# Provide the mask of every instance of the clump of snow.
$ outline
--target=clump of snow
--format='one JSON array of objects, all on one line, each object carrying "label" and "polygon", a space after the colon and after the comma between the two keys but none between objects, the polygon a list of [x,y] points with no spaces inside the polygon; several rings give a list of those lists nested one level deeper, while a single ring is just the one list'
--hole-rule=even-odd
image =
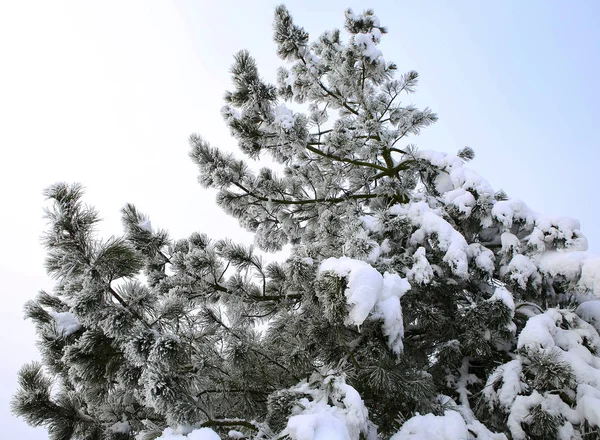
[{"label": "clump of snow", "polygon": [[279,125],[285,130],[290,130],[293,126],[295,122],[295,117],[290,109],[286,108],[285,104],[280,104],[275,108],[274,113],[274,123]]},{"label": "clump of snow", "polygon": [[364,56],[368,58],[372,61],[376,61],[382,57],[382,53],[376,46],[376,42],[379,42],[382,33],[378,29],[374,29],[370,32],[364,33],[360,33],[355,36],[355,44],[361,49]]},{"label": "clump of snow", "polygon": [[143,220],[138,223],[138,227],[139,227],[144,230],[150,232],[152,232],[152,225],[150,220],[148,219],[144,220]]},{"label": "clump of snow", "polygon": [[420,415],[415,416],[406,421],[402,426],[399,432],[393,435],[389,440],[448,440],[469,439],[469,434],[467,425],[461,415],[456,411],[446,411],[443,416],[436,416],[432,414]]},{"label": "clump of snow", "polygon": [[500,238],[501,240],[502,252],[505,253],[512,251],[514,252],[518,252],[520,247],[520,242],[518,238],[514,234],[507,232],[502,233]]},{"label": "clump of snow", "polygon": [[209,428],[204,428],[194,429],[186,435],[184,434],[180,434],[181,431],[170,428],[165,429],[163,433],[157,440],[221,440],[219,436],[216,432]]},{"label": "clump of snow", "polygon": [[117,433],[127,434],[129,433],[131,429],[130,425],[128,421],[121,421],[123,422],[118,422],[110,426],[110,431]]},{"label": "clump of snow", "polygon": [[549,242],[558,241],[564,241],[564,248],[574,251],[583,251],[587,250],[587,240],[580,231],[580,224],[577,220],[567,217],[557,217],[536,215],[535,223],[537,228],[543,232],[545,241]]},{"label": "clump of snow", "polygon": [[600,297],[600,256],[588,252],[578,251],[569,251],[565,252],[551,251],[545,253],[540,257],[539,266],[541,272],[551,277],[561,276],[577,285],[578,289],[591,292]]},{"label": "clump of snow", "polygon": [[594,354],[600,351],[600,336],[594,328],[571,311],[554,309],[549,309],[542,314],[529,318],[524,328],[519,336],[517,345],[518,349],[535,350],[552,350],[559,355],[560,360],[568,364],[573,372],[578,383],[584,383],[596,388],[600,388],[600,358]]},{"label": "clump of snow", "polygon": [[381,225],[379,221],[375,216],[371,215],[366,215],[359,217],[362,222],[363,226],[367,231],[374,232],[380,232],[382,229]]},{"label": "clump of snow", "polygon": [[336,375],[329,375],[322,381],[323,389],[313,389],[304,381],[292,389],[310,395],[312,399],[304,398],[299,401],[299,406],[294,409],[285,429],[281,435],[287,435],[293,440],[359,440],[361,433],[366,434],[370,428],[368,420],[368,411],[357,391],[345,382],[345,377]]},{"label": "clump of snow", "polygon": [[577,411],[572,409],[561,399],[559,395],[547,393],[541,394],[534,390],[531,395],[525,396],[517,396],[513,404],[507,421],[507,425],[512,435],[513,440],[524,440],[529,438],[523,429],[522,423],[527,421],[531,409],[539,405],[543,411],[553,416],[560,417],[567,419],[558,431],[558,438],[562,440],[568,440],[573,437],[567,436],[574,431],[573,424],[579,424],[580,420]]},{"label": "clump of snow", "polygon": [[502,287],[497,287],[494,292],[494,293],[489,299],[489,301],[499,301],[505,304],[508,309],[511,310],[511,316],[514,316],[515,310],[515,306],[513,296],[506,288]]},{"label": "clump of snow", "polygon": [[596,256],[591,256],[583,262],[580,279],[578,283],[578,287],[593,292],[596,296],[600,296],[600,257]]},{"label": "clump of snow", "polygon": [[462,188],[458,188],[447,192],[443,194],[442,199],[446,205],[453,205],[462,213],[466,216],[470,215],[473,208],[476,204],[475,196],[469,192]]},{"label": "clump of snow", "polygon": [[243,433],[235,430],[231,430],[228,432],[228,436],[231,438],[236,439],[240,439],[246,437]]},{"label": "clump of snow", "polygon": [[585,384],[579,384],[577,388],[577,410],[581,418],[584,419],[592,426],[600,427],[600,390],[589,385]]},{"label": "clump of snow", "polygon": [[590,324],[600,333],[600,301],[596,300],[592,301],[587,301],[582,303],[577,307],[576,312],[577,315]]},{"label": "clump of snow", "polygon": [[402,339],[404,331],[402,321],[402,312],[399,298],[411,288],[409,282],[395,274],[386,273],[382,276],[376,269],[366,262],[345,257],[339,258],[329,258],[323,261],[319,268],[319,272],[332,271],[340,277],[347,278],[348,282],[345,294],[349,310],[346,325],[361,325],[372,312],[374,318],[379,318],[383,320],[384,333],[388,338],[388,342],[392,350],[399,354],[402,350]]},{"label": "clump of snow", "polygon": [[[522,364],[520,360],[513,360],[496,368],[488,378],[485,388],[483,389],[483,393],[492,410],[497,402],[504,409],[510,408],[519,394],[526,389],[526,384],[521,381],[522,369]],[[502,385],[496,391],[493,386],[500,380]]]},{"label": "clump of snow", "polygon": [[537,267],[529,257],[521,254],[515,254],[508,265],[509,266],[502,267],[500,273],[503,276],[508,276],[512,281],[516,282],[521,289],[526,289],[528,282],[530,282],[534,285],[538,285],[541,281],[541,278],[537,270]]},{"label": "clump of snow", "polygon": [[54,318],[56,328],[58,332],[64,336],[68,336],[74,333],[80,329],[81,325],[79,321],[75,315],[69,312],[61,312],[49,311],[50,315]]},{"label": "clump of snow", "polygon": [[434,278],[434,273],[432,268],[426,257],[426,251],[424,247],[419,247],[413,255],[413,266],[408,270],[407,275],[408,279],[412,282],[423,285],[427,284]]},{"label": "clump of snow", "polygon": [[493,276],[495,268],[495,263],[494,265],[495,258],[494,253],[490,250],[478,243],[470,243],[467,248],[467,254],[470,259],[474,260],[475,266],[490,276]]},{"label": "clump of snow", "polygon": [[[492,200],[494,192],[490,184],[476,172],[468,168],[463,166],[463,161],[457,156],[429,150],[424,150],[415,152],[415,157],[426,161],[442,171],[433,182],[437,191],[443,194],[454,190],[461,189],[466,192],[461,192],[453,193],[449,196],[444,196],[444,200],[448,197],[447,203],[454,203],[460,210],[462,203],[465,214],[469,215],[470,211],[469,207],[473,208],[475,199],[471,193],[474,192],[481,198]],[[457,200],[454,199],[460,196],[464,198]],[[466,194],[471,194],[471,198]]]},{"label": "clump of snow", "polygon": [[510,199],[508,200],[496,201],[492,209],[492,216],[495,218],[507,228],[511,228],[515,221],[520,221],[525,222],[525,224],[533,226],[535,218],[535,214],[529,208],[525,203],[518,199]]},{"label": "clump of snow", "polygon": [[554,336],[558,329],[556,323],[562,321],[562,315],[557,309],[550,309],[542,314],[534,316],[528,319],[526,324],[519,336],[517,347],[519,349],[526,348],[538,348],[549,349],[555,347]]},{"label": "clump of snow", "polygon": [[465,238],[437,213],[433,210],[423,201],[410,203],[407,205],[395,205],[390,209],[390,213],[405,217],[412,223],[419,228],[412,235],[410,240],[411,244],[420,245],[427,244],[428,238],[435,235],[439,249],[445,253],[443,259],[450,267],[453,273],[462,278],[468,278],[468,268],[467,245]]}]

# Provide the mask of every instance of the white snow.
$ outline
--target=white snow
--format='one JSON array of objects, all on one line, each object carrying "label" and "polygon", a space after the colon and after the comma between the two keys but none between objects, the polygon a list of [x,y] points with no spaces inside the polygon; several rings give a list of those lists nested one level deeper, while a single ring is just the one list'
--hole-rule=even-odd
[{"label": "white snow", "polygon": [[419,247],[413,255],[413,265],[407,272],[407,278],[412,282],[423,285],[427,284],[433,279],[434,275],[433,270],[426,257],[426,251],[424,247]]},{"label": "white snow", "polygon": [[494,293],[489,299],[489,301],[500,301],[504,303],[511,311],[511,316],[514,316],[515,310],[515,306],[513,296],[506,288],[502,287],[497,287],[494,292]]},{"label": "white snow", "polygon": [[478,243],[470,243],[467,248],[467,254],[470,259],[474,260],[475,266],[490,276],[494,275],[495,265],[494,263],[495,259],[494,253],[490,250]]},{"label": "white snow", "polygon": [[[522,368],[522,364],[520,360],[513,360],[496,368],[488,378],[483,393],[493,410],[493,404],[498,403],[502,407],[506,409],[510,408],[519,394],[526,389],[526,385],[521,380]],[[501,384],[497,391],[494,390],[494,384],[500,379]]]},{"label": "white snow", "polygon": [[556,394],[544,393],[544,396],[535,390],[528,396],[517,396],[513,404],[507,421],[507,425],[511,432],[513,440],[524,440],[528,438],[522,427],[522,423],[526,422],[531,409],[536,406],[541,405],[542,410],[554,416],[563,416],[566,420],[559,430],[559,440],[570,440],[569,433],[573,431],[572,423],[579,424],[580,421],[578,412],[572,409]]},{"label": "white snow", "polygon": [[469,192],[462,188],[458,188],[447,192],[443,194],[442,199],[446,205],[453,205],[462,213],[466,216],[470,215],[473,208],[476,204],[475,196]]},{"label": "white snow", "polygon": [[[424,150],[415,152],[415,157],[425,160],[442,171],[436,178],[434,182],[437,190],[446,197],[444,193],[461,188],[465,193],[459,192],[449,196],[451,203],[456,204],[459,209],[461,204],[464,204],[465,214],[469,215],[471,211],[467,208],[474,206],[474,198],[470,192],[475,192],[480,198],[492,200],[494,192],[490,184],[476,172],[468,168],[463,166],[463,161],[457,156],[429,150]],[[464,197],[458,201],[454,199],[460,195]],[[466,195],[468,192],[471,196]]]},{"label": "white snow", "polygon": [[[305,381],[292,388],[312,396],[312,401],[305,397],[299,401],[301,406],[295,408],[282,435],[287,435],[293,440],[359,440],[361,433],[365,434],[369,431],[368,412],[358,392],[352,387],[346,384],[343,376],[334,376],[330,375],[323,380],[324,389],[310,389]],[[333,406],[329,405],[329,401],[333,402]]]},{"label": "white snow", "polygon": [[118,422],[109,427],[110,431],[117,433],[127,434],[130,432],[131,428],[129,422],[125,421],[121,421],[123,422]]},{"label": "white snow", "polygon": [[577,285],[579,289],[590,292],[600,298],[600,256],[589,252],[579,251],[551,251],[543,254],[540,258],[539,265],[540,271],[552,277],[562,276]]},{"label": "white snow", "polygon": [[577,307],[576,312],[577,315],[590,324],[600,333],[600,301],[596,300],[591,301],[587,301],[582,303]]},{"label": "white snow", "polygon": [[293,126],[295,122],[295,117],[290,109],[287,108],[285,104],[279,104],[274,111],[274,122],[279,125],[285,130],[290,130]]},{"label": "white snow", "polygon": [[517,347],[519,349],[527,347],[530,348],[542,348],[547,349],[555,347],[554,336],[557,331],[556,322],[560,322],[562,315],[555,309],[550,309],[542,314],[534,316],[528,319],[526,324],[519,336]]},{"label": "white snow", "polygon": [[152,228],[151,221],[148,219],[144,220],[143,220],[138,223],[138,226],[142,229],[149,232],[152,232]]},{"label": "white snow", "polygon": [[430,236],[435,235],[437,240],[437,245],[441,251],[445,252],[443,259],[450,267],[453,273],[458,276],[464,278],[468,278],[468,268],[467,243],[464,237],[436,212],[429,207],[426,203],[422,202],[414,202],[407,205],[395,205],[390,209],[390,213],[406,217],[413,224],[419,227],[411,236],[410,242],[415,245],[426,244]]},{"label": "white snow", "polygon": [[75,315],[69,312],[60,312],[50,311],[49,313],[54,319],[56,328],[58,332],[64,336],[68,336],[78,331],[81,327],[80,323]]},{"label": "white snow", "polygon": [[386,273],[382,276],[376,269],[366,262],[345,257],[339,258],[329,258],[323,261],[319,268],[319,272],[332,271],[341,277],[347,278],[348,284],[345,294],[349,308],[349,313],[345,324],[360,326],[372,312],[374,318],[383,320],[384,333],[388,338],[388,343],[394,352],[400,353],[403,347],[402,342],[403,333],[402,312],[399,298],[411,288],[409,282],[395,274]]},{"label": "white snow", "polygon": [[524,202],[518,199],[508,199],[510,200],[496,201],[492,209],[492,216],[495,218],[507,228],[511,227],[515,221],[522,221],[529,225],[533,225],[535,219],[535,215]]},{"label": "white snow", "polygon": [[393,435],[389,440],[467,440],[469,437],[467,426],[462,416],[457,411],[446,411],[443,416],[436,416],[432,414],[420,415],[415,416],[406,421],[402,426],[399,432]]},{"label": "white snow", "polygon": [[165,429],[163,433],[157,440],[221,440],[219,436],[216,432],[209,428],[204,428],[194,429],[186,435],[178,433],[178,431],[171,428]]},{"label": "white snow", "polygon": [[577,410],[581,418],[586,420],[592,426],[600,427],[600,390],[589,385],[585,384],[579,384],[577,388]]},{"label": "white snow", "polygon": [[377,28],[376,32],[371,31],[367,33],[359,33],[355,35],[355,44],[361,49],[364,56],[368,58],[372,61],[376,61],[382,57],[382,53],[376,46],[376,42],[378,42],[381,35],[381,33]]},{"label": "white snow", "polygon": [[515,254],[508,265],[509,266],[502,267],[500,273],[503,276],[509,276],[510,279],[518,284],[521,289],[526,289],[528,282],[530,282],[534,285],[538,285],[541,281],[541,277],[537,271],[537,267],[529,257],[521,254]]},{"label": "white snow", "polygon": [[503,232],[500,238],[501,240],[502,252],[505,253],[512,251],[514,252],[518,252],[520,247],[520,242],[518,238],[513,234],[509,232]]}]

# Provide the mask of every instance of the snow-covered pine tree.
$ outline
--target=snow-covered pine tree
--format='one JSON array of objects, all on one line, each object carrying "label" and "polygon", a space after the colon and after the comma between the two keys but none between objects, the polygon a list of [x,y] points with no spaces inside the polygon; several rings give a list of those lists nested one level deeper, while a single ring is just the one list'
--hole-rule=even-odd
[{"label": "snow-covered pine tree", "polygon": [[285,7],[276,8],[274,28],[278,54],[289,66],[279,70],[277,86],[264,82],[248,52],[237,53],[232,70],[234,89],[227,94],[223,115],[242,151],[253,160],[269,154],[280,168],[253,170],[246,162],[212,147],[199,136],[191,136],[192,158],[199,166],[201,184],[218,190],[217,203],[255,235],[256,246],[263,251],[288,250],[286,261],[266,264],[262,253],[227,240],[214,241],[199,232],[184,240],[172,240],[165,231],[153,229],[148,217],[129,204],[123,210],[124,237],[101,241],[93,234],[98,214],[82,202],[82,187],[60,183],[48,188],[47,270],[58,281],[53,294],[43,292],[26,306],[26,315],[36,324],[43,363],[25,365],[19,375],[20,389],[13,401],[13,411],[31,424],[46,426],[52,439],[150,439],[287,438],[297,440],[348,439],[599,439],[600,413],[600,258],[586,252],[587,243],[574,219],[546,217],[531,211],[524,203],[494,191],[484,179],[463,165],[474,156],[468,147],[455,156],[417,149],[408,140],[437,119],[432,111],[401,102],[417,85],[417,73],[396,74],[397,66],[385,60],[377,46],[386,31],[371,10],[359,15],[346,10],[345,41],[341,31],[326,32],[311,44],[307,33],[295,24]]}]

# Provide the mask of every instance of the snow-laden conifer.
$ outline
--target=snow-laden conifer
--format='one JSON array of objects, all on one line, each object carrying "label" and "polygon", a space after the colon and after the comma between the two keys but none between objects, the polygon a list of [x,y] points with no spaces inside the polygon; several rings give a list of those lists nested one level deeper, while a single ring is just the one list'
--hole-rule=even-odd
[{"label": "snow-laden conifer", "polygon": [[[46,426],[52,439],[208,439],[227,438],[316,440],[329,439],[597,439],[600,419],[600,258],[586,251],[587,244],[576,220],[543,216],[493,187],[465,164],[475,156],[469,147],[453,155],[416,147],[411,139],[438,118],[430,109],[419,109],[406,101],[417,86],[417,72],[400,73],[378,47],[387,32],[372,10],[359,14],[346,10],[345,32],[329,31],[311,42],[306,31],[294,23],[285,6],[275,12],[274,39],[285,66],[279,69],[275,86],[264,81],[253,58],[245,50],[235,55],[231,88],[221,113],[247,159],[221,151],[197,135],[191,137],[191,157],[200,169],[200,184],[217,190],[217,203],[254,234],[257,250],[228,240],[212,240],[201,232],[176,241],[131,204],[122,209],[125,236],[101,240],[93,233],[99,215],[82,201],[82,187],[60,183],[48,188],[47,271],[57,282],[54,293],[42,292],[26,305],[26,316],[35,322],[43,364],[32,363],[22,368],[12,410],[31,424]],[[263,253],[285,248],[288,256],[282,261],[266,263]],[[270,156],[279,168],[257,167],[253,160]]]}]

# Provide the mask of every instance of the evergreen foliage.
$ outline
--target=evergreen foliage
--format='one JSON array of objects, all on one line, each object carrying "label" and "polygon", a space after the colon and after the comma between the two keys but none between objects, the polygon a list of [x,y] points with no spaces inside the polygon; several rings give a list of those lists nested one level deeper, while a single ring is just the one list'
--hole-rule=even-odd
[{"label": "evergreen foliage", "polygon": [[[218,190],[217,203],[255,236],[256,249],[227,240],[212,240],[201,232],[175,241],[165,231],[153,229],[148,217],[131,204],[122,209],[124,236],[101,240],[94,235],[98,214],[84,203],[82,186],[58,183],[46,190],[48,229],[44,239],[47,272],[58,281],[53,294],[42,292],[24,308],[36,327],[43,364],[26,364],[19,374],[20,389],[13,399],[13,411],[32,425],[47,427],[51,439],[205,439],[222,438],[359,439],[588,439],[600,437],[600,258],[586,252],[587,244],[575,219],[544,217],[502,192],[496,192],[478,174],[463,165],[475,156],[468,146],[455,156],[417,149],[409,140],[438,119],[434,112],[401,102],[417,88],[417,72],[398,74],[396,65],[385,60],[377,46],[387,32],[371,10],[358,14],[346,10],[345,32],[327,31],[311,44],[307,32],[295,24],[285,6],[275,10],[274,35],[278,54],[287,64],[278,71],[276,85],[265,83],[248,51],[238,52],[231,70],[233,89],[226,94],[222,114],[242,152],[252,160],[270,155],[278,169],[260,168],[211,146],[199,136],[191,136],[191,158],[199,167],[201,185]],[[284,249],[289,252],[285,261],[266,263],[264,253]]]}]

